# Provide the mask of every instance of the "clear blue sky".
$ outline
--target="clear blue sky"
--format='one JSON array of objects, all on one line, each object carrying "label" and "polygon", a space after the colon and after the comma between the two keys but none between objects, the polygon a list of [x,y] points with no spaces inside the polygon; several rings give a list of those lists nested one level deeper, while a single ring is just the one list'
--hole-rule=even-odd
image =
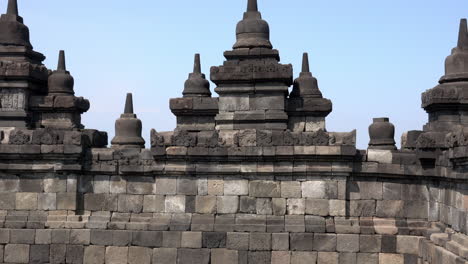
[{"label": "clear blue sky", "polygon": [[[75,93],[91,100],[91,110],[82,116],[85,127],[108,131],[111,140],[114,132],[114,121],[122,113],[126,91],[134,94],[135,111],[143,122],[144,135],[146,140],[152,127],[162,132],[175,128],[175,119],[168,107],[169,98],[180,97],[187,75],[192,69],[194,53],[202,53],[202,71],[208,74],[210,66],[223,64],[223,51],[230,49],[235,41],[235,27],[246,7],[247,0],[181,0],[177,1],[147,0],[82,0],[78,1],[50,0],[18,0],[20,12],[31,31],[31,41],[35,49],[48,57],[45,63],[49,68],[55,68],[59,49],[66,50],[68,68],[75,78]],[[397,142],[403,131],[421,129],[428,117],[420,107],[420,95],[424,90],[434,87],[443,73],[444,60],[456,44],[459,19],[468,16],[468,0],[355,0],[314,0],[259,0],[259,9],[270,25],[272,44],[280,51],[282,62],[294,64],[294,75],[298,76],[302,51],[309,52],[311,68],[325,97],[332,99],[334,109],[327,119],[327,130],[340,132],[358,129],[358,147],[365,148],[368,142],[368,127],[374,117],[389,117],[396,127]],[[6,9],[6,0],[2,0],[2,9]]]}]

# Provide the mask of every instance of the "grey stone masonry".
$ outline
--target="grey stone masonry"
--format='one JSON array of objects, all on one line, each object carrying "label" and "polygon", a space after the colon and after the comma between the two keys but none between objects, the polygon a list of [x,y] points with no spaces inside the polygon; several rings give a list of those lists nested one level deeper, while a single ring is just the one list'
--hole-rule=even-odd
[{"label": "grey stone masonry", "polygon": [[170,99],[170,109],[177,118],[177,128],[172,131],[160,132],[151,129],[148,149],[142,136],[143,123],[134,115],[132,95],[128,95],[123,115],[116,121],[116,132],[109,148],[106,132],[84,128],[80,116],[91,107],[87,99],[75,96],[74,79],[66,69],[64,52],[60,52],[57,70],[51,71],[42,64],[46,57],[34,50],[16,0],[9,0],[6,12],[0,20],[0,263],[98,263],[219,264],[455,264],[468,263],[468,112],[466,97],[468,93],[468,29],[466,19],[461,20],[457,45],[446,59],[444,75],[437,86],[422,93],[422,106],[429,115],[428,123],[420,130],[407,131],[402,136],[400,149],[395,144],[395,126],[386,118],[375,118],[369,129],[369,149],[356,149],[356,130],[345,132],[326,131],[325,119],[332,109],[332,102],[324,97],[309,67],[308,54],[304,54],[302,71],[293,82],[293,65],[280,63],[279,51],[272,48],[269,24],[262,18],[257,0],[248,0],[246,12],[236,28],[236,40],[232,49],[224,53],[225,60],[221,66],[210,67],[210,78],[219,97],[213,97],[209,82],[201,70],[200,55],[195,56],[194,69],[185,83],[182,98]]}]

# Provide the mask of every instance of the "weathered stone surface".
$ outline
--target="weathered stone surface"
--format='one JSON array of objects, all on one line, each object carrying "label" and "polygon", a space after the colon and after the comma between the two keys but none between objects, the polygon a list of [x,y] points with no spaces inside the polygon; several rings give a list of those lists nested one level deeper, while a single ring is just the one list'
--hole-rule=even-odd
[{"label": "weathered stone surface", "polygon": [[150,263],[151,263],[152,257],[152,253],[153,253],[151,248],[141,247],[130,247],[128,250],[128,263],[131,264]]},{"label": "weathered stone surface", "polygon": [[4,261],[8,263],[29,263],[30,245],[22,244],[7,244],[9,245],[5,245],[4,254]]},{"label": "weathered stone surface", "polygon": [[178,250],[177,259],[177,263],[180,264],[186,263],[201,264],[209,264],[210,260],[210,250],[208,249],[180,249]]},{"label": "weathered stone surface", "polygon": [[84,263],[99,264],[101,264],[105,262],[105,247],[103,246],[95,246],[91,245],[91,246],[86,247],[84,251]]},{"label": "weathered stone surface", "polygon": [[153,250],[153,254],[152,263],[157,264],[175,264],[177,261],[177,249],[175,248],[156,248]]},{"label": "weathered stone surface", "polygon": [[105,263],[127,263],[128,255],[128,247],[115,247],[111,246],[106,248],[105,257]]}]

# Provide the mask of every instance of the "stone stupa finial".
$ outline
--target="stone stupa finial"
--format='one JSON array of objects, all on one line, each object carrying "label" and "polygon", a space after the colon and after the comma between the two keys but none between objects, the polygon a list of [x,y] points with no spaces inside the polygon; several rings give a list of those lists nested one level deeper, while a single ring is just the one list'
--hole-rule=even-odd
[{"label": "stone stupa finial", "polygon": [[0,18],[0,45],[23,46],[32,49],[29,36],[29,31],[28,27],[23,24],[23,17],[19,16],[17,0],[9,0],[6,14],[2,14]]},{"label": "stone stupa finial", "polygon": [[467,50],[468,48],[468,30],[467,19],[461,19],[460,24],[459,34],[458,39],[458,46],[456,46],[460,49],[464,49]]},{"label": "stone stupa finial", "polygon": [[258,5],[257,0],[248,0],[247,10],[244,14],[243,19],[237,25],[236,32],[236,36],[237,40],[233,47],[234,49],[243,48],[265,48],[272,49],[272,45],[269,39],[270,33],[269,26],[267,22],[261,18],[261,14],[258,10]]},{"label": "stone stupa finial", "polygon": [[258,12],[258,4],[257,0],[248,0],[247,12]]},{"label": "stone stupa finial", "polygon": [[63,94],[74,95],[74,78],[70,74],[70,72],[66,70],[65,53],[62,49],[59,54],[57,69],[49,76],[48,83],[48,90],[50,94]]},{"label": "stone stupa finial", "polygon": [[195,54],[194,61],[194,65],[193,72],[189,74],[189,78],[185,81],[183,95],[185,97],[210,97],[211,95],[210,89],[210,85],[204,74],[201,73],[200,54]]},{"label": "stone stupa finial", "polygon": [[113,148],[144,148],[145,141],[142,137],[142,124],[141,120],[137,118],[133,111],[133,104],[132,93],[127,93],[126,101],[124,109],[124,113],[116,120],[115,127],[115,136],[111,142]]},{"label": "stone stupa finial", "polygon": [[310,71],[309,64],[308,53],[303,53],[302,67],[302,71],[299,76],[295,81],[294,79],[293,89],[290,95],[291,98],[298,97],[305,97],[318,98],[322,98],[322,94],[319,89],[317,79],[313,77]]},{"label": "stone stupa finial", "polygon": [[19,16],[18,9],[17,0],[10,0],[8,1],[7,14],[10,15]]},{"label": "stone stupa finial", "polygon": [[460,24],[458,38],[458,42],[456,47],[452,49],[451,55],[446,58],[445,65],[445,75],[441,78],[439,82],[442,83],[454,82],[463,81],[468,81],[468,38],[467,19],[461,19]]}]

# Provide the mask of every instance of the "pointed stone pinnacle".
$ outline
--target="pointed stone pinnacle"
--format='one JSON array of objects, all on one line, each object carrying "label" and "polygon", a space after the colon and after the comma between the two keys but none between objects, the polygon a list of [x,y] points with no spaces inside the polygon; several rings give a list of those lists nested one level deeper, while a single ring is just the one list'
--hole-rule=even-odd
[{"label": "pointed stone pinnacle", "polygon": [[248,0],[247,12],[258,12],[258,7],[257,0]]},{"label": "pointed stone pinnacle", "polygon": [[65,54],[64,50],[60,50],[59,54],[57,70],[60,71],[66,71],[66,67]]},{"label": "pointed stone pinnacle", "polygon": [[194,61],[194,68],[193,73],[196,73],[201,74],[201,69],[200,54],[196,53],[198,54],[195,54]]},{"label": "pointed stone pinnacle", "polygon": [[458,41],[458,47],[461,48],[468,48],[468,32],[467,23],[467,19],[461,19],[460,24],[459,34]]},{"label": "pointed stone pinnacle", "polygon": [[124,114],[132,114],[134,113],[133,106],[132,93],[127,93],[126,101],[125,106]]},{"label": "pointed stone pinnacle", "polygon": [[18,9],[17,0],[10,0],[8,1],[7,14],[12,15],[18,16]]},{"label": "pointed stone pinnacle", "polygon": [[303,53],[302,68],[302,72],[310,72],[309,64],[308,53]]}]

